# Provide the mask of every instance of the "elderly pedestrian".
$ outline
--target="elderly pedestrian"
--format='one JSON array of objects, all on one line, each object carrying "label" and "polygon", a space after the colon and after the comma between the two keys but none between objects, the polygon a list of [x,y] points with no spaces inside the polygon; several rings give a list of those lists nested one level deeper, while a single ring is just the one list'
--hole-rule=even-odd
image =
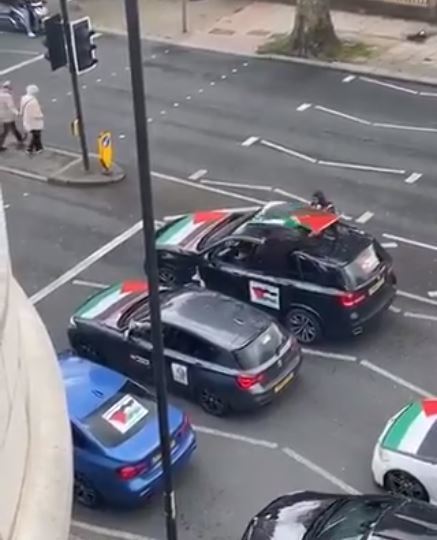
[{"label": "elderly pedestrian", "polygon": [[23,137],[16,125],[16,118],[18,114],[18,111],[15,105],[12,93],[12,89],[10,81],[5,81],[0,87],[0,129],[1,127],[0,136],[0,151],[6,150],[5,143],[7,137],[10,132],[14,135],[19,145],[23,144]]},{"label": "elderly pedestrian", "polygon": [[30,155],[42,152],[43,148],[41,137],[44,126],[44,117],[37,96],[39,89],[36,85],[29,85],[26,89],[26,94],[21,98],[20,113],[22,117],[24,130],[31,136],[26,151]]}]

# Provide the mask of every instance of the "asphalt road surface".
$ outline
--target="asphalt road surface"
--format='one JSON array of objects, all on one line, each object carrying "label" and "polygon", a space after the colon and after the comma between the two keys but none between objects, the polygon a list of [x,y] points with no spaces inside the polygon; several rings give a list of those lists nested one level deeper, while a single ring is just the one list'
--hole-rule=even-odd
[{"label": "asphalt road surface", "polygon": [[[360,338],[307,351],[302,375],[279,402],[256,414],[218,420],[205,415],[195,405],[180,401],[198,429],[199,449],[190,466],[175,477],[181,539],[236,540],[250,517],[274,496],[297,489],[375,492],[370,473],[371,451],[385,420],[411,399],[437,392],[435,359],[437,318],[436,238],[435,231],[437,201],[435,164],[437,93],[432,88],[357,77],[345,73],[304,66],[180,48],[163,44],[145,43],[144,52],[156,220],[195,209],[250,206],[263,200],[308,198],[314,189],[323,189],[346,217],[378,236],[393,254],[401,292],[382,323]],[[129,178],[119,185],[102,188],[78,189],[49,186],[4,175],[3,188],[14,271],[28,294],[32,296],[59,350],[66,346],[65,327],[74,308],[99,287],[121,279],[142,276],[142,242],[135,162],[134,130],[126,45],[124,39],[102,36],[98,42],[99,67],[80,78],[90,148],[99,130],[108,129],[113,133],[118,161],[128,170]],[[73,112],[67,72],[51,74],[47,63],[39,57],[41,45],[24,37],[1,35],[0,78],[10,78],[20,93],[29,82],[39,84],[47,123],[45,144],[75,151],[79,146],[68,131]],[[91,512],[75,507],[73,533],[83,538],[160,539],[164,536],[159,495],[136,512]]]}]

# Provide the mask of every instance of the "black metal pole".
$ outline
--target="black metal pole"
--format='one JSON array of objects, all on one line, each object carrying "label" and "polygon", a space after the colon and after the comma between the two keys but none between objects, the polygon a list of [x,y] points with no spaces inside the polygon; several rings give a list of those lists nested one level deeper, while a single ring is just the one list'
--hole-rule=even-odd
[{"label": "black metal pole", "polygon": [[71,78],[72,88],[77,120],[78,120],[78,129],[82,155],[83,164],[85,171],[89,171],[90,167],[89,157],[83,118],[78,79],[75,66],[73,44],[70,26],[69,15],[68,11],[67,0],[60,0],[60,5],[67,48],[69,67]]},{"label": "black metal pole", "polygon": [[152,339],[153,351],[153,363],[158,402],[158,409],[164,483],[164,504],[167,536],[167,540],[177,540],[176,512],[171,469],[171,452],[168,417],[166,374],[164,362],[159,293],[159,278],[154,236],[154,221],[148,140],[145,96],[138,5],[138,0],[125,0],[125,6],[130,62],[134,114],[135,122],[138,165],[146,263],[145,262],[149,286]]}]

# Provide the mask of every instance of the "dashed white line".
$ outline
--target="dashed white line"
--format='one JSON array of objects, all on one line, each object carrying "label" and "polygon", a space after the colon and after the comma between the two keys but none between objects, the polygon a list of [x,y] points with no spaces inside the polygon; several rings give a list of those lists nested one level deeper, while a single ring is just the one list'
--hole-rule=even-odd
[{"label": "dashed white line", "polygon": [[108,288],[108,285],[106,284],[95,282],[77,279],[76,279],[71,282],[75,285],[99,289],[104,289]]},{"label": "dashed white line", "polygon": [[199,95],[200,94],[204,92],[204,90],[205,89],[201,88],[199,89],[198,90]]},{"label": "dashed white line", "polygon": [[185,99],[188,101],[190,101],[192,99],[191,95],[188,95],[188,97],[187,95]]},{"label": "dashed white line", "polygon": [[94,525],[90,523],[86,523],[81,521],[73,520],[71,525],[76,528],[101,535],[118,540],[155,540],[155,539],[136,534],[126,531],[118,530],[110,528]]},{"label": "dashed white line", "polygon": [[299,106],[298,106],[296,110],[300,112],[302,112],[308,110],[313,105],[310,103],[303,103]]},{"label": "dashed white line", "polygon": [[404,92],[409,94],[416,95],[418,94],[418,92],[409,88],[381,81],[367,77],[361,76],[359,79],[369,83],[386,87],[392,89]]},{"label": "dashed white line", "polygon": [[56,103],[57,102],[57,98],[52,98],[51,101],[52,103]]},{"label": "dashed white line", "polygon": [[206,170],[208,169],[200,169],[195,172],[191,174],[188,178],[195,181],[200,179],[206,175],[208,171]]},{"label": "dashed white line", "polygon": [[417,247],[428,249],[432,251],[437,251],[437,246],[429,243],[422,242],[407,238],[386,233],[381,234],[385,238],[403,243]]},{"label": "dashed white line", "polygon": [[249,147],[259,141],[259,137],[253,136],[251,136],[241,143],[241,146],[245,147]]},{"label": "dashed white line", "polygon": [[381,375],[399,385],[404,387],[413,392],[423,397],[428,398],[433,397],[433,394],[418,386],[411,383],[410,382],[371,362],[366,360],[362,360],[359,365]]},{"label": "dashed white line", "polygon": [[96,81],[96,83],[101,83],[102,79],[101,78],[97,78]]},{"label": "dashed white line", "polygon": [[396,124],[383,123],[376,122],[372,124],[374,127],[390,129],[399,130],[413,131],[429,133],[437,133],[437,128],[424,127],[418,126],[412,126]]},{"label": "dashed white line", "polygon": [[39,61],[43,59],[44,58],[44,54],[40,54],[40,55],[34,57],[27,60],[25,60],[7,68],[2,70],[0,70],[0,77],[2,77],[8,74],[27,66]]},{"label": "dashed white line", "polygon": [[398,244],[395,242],[386,242],[381,244],[383,248],[388,249],[393,249],[398,247]]},{"label": "dashed white line", "polygon": [[357,218],[355,219],[356,223],[363,224],[367,223],[374,215],[374,213],[369,211],[365,211],[364,213]]},{"label": "dashed white line", "polygon": [[242,67],[248,67],[249,63],[248,65],[248,62],[244,62],[242,65],[244,66]]},{"label": "dashed white line", "polygon": [[430,315],[426,314],[413,312],[408,311],[404,313],[404,316],[408,318],[413,318],[423,320],[427,320],[435,322],[437,322],[437,316]]},{"label": "dashed white line", "polygon": [[307,355],[333,359],[340,360],[348,362],[357,362],[358,358],[355,356],[329,352],[316,350],[314,349],[302,348],[302,352]]},{"label": "dashed white line", "polygon": [[153,118],[152,117],[148,117],[147,121],[148,123],[152,123],[153,122]]},{"label": "dashed white line", "polygon": [[349,75],[345,77],[342,80],[343,83],[349,83],[356,79],[356,76],[354,75]]},{"label": "dashed white line", "polygon": [[321,106],[317,105],[316,104],[315,108],[320,111],[336,116],[349,120],[365,125],[371,125],[371,122],[368,121],[348,114],[343,113],[339,111]]},{"label": "dashed white line", "polygon": [[282,449],[285,454],[297,462],[303,465],[328,481],[339,488],[346,493],[353,495],[357,495],[361,493],[360,492],[325,469],[316,464],[307,458],[298,453],[290,448],[286,447]]},{"label": "dashed white line", "polygon": [[319,160],[317,163],[324,166],[343,168],[357,170],[362,170],[372,172],[376,172],[402,175],[406,173],[406,170],[395,169],[383,167],[366,165],[349,163],[332,161]]},{"label": "dashed white line", "polygon": [[173,107],[178,108],[179,107],[179,103],[178,102],[174,102],[176,103],[173,103]]},{"label": "dashed white line", "polygon": [[126,137],[126,135],[124,134],[120,134],[119,137],[119,139],[125,139]]},{"label": "dashed white line", "polygon": [[238,72],[238,69],[237,68],[233,68],[232,70],[232,74],[233,72],[234,74]]},{"label": "dashed white line", "polygon": [[276,188],[275,187],[274,192],[280,195],[290,198],[290,199],[297,200],[303,203],[308,204],[310,201],[297,195],[291,193],[280,188]]},{"label": "dashed white line", "polygon": [[307,155],[285,147],[271,142],[266,140],[262,139],[261,144],[265,146],[284,153],[303,160],[311,163],[316,164],[317,160]]},{"label": "dashed white line", "polygon": [[160,113],[162,115],[166,115],[166,110],[161,110]]},{"label": "dashed white line", "polygon": [[199,433],[211,435],[220,437],[245,443],[270,449],[277,449],[279,445],[274,442],[248,437],[236,433],[228,432],[204,426],[193,425],[194,430]]},{"label": "dashed white line", "polygon": [[401,313],[402,310],[399,308],[395,306],[391,305],[390,307],[389,305],[389,311],[390,311],[397,314]]},{"label": "dashed white line", "polygon": [[428,291],[428,296],[432,298],[436,298],[437,296],[437,291]]},{"label": "dashed white line", "polygon": [[200,184],[215,185],[234,188],[254,190],[265,191],[273,191],[274,188],[267,186],[256,185],[240,183],[236,183],[229,181],[222,181],[216,180],[203,179]]},{"label": "dashed white line", "polygon": [[213,81],[211,81],[210,84],[210,86],[215,86],[215,82]]},{"label": "dashed white line", "polygon": [[419,95],[425,97],[437,97],[437,93],[435,92],[430,92],[423,91],[419,92]]},{"label": "dashed white line", "polygon": [[416,182],[422,177],[422,173],[420,173],[414,172],[416,173],[413,173],[405,179],[405,183],[410,184],[412,184]]},{"label": "dashed white line", "polygon": [[402,297],[419,302],[430,305],[437,306],[437,300],[435,300],[419,295],[412,293],[410,293],[406,291],[398,290],[397,293],[398,296]]},{"label": "dashed white line", "polygon": [[222,75],[221,78],[223,80],[227,79],[227,75]]}]

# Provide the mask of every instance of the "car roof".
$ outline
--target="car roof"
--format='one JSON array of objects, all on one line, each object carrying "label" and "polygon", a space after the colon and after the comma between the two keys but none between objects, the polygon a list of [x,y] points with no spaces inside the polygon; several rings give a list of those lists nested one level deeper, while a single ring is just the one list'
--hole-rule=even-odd
[{"label": "car roof", "polygon": [[65,351],[58,355],[59,363],[66,393],[67,405],[69,413],[71,419],[79,422],[85,418],[109,399],[125,384],[127,378],[120,374],[106,367],[96,364],[69,351]]},{"label": "car roof", "polygon": [[190,287],[177,291],[169,297],[161,306],[163,321],[168,324],[188,331],[216,346],[229,350],[241,349],[252,341],[272,324],[273,320],[269,315],[245,303],[213,291],[196,287]]}]

